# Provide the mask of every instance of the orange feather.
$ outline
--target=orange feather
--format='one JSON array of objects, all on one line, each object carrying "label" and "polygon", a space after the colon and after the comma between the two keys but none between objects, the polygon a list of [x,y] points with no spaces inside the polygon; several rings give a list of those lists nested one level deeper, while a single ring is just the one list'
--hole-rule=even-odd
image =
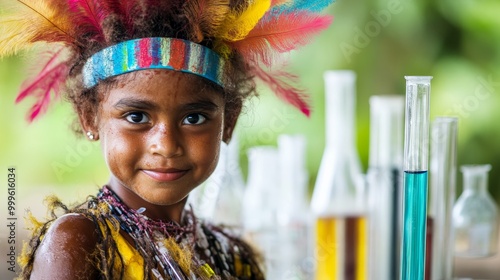
[{"label": "orange feather", "polygon": [[326,16],[314,15],[308,12],[302,12],[290,14],[282,14],[278,17],[272,18],[269,20],[260,23],[251,31],[247,37],[242,40],[232,43],[231,46],[247,59],[260,61],[269,66],[274,62],[274,58],[277,54],[291,51],[309,43],[315,35],[329,26],[332,20],[332,16]]},{"label": "orange feather", "polygon": [[26,0],[24,1],[18,0],[12,8],[16,11],[4,16],[0,19],[0,57],[9,55],[31,47],[33,43],[41,41],[48,42],[62,42],[66,44],[72,44],[76,41],[73,35],[71,23],[68,17],[63,5],[50,5],[42,0]]}]

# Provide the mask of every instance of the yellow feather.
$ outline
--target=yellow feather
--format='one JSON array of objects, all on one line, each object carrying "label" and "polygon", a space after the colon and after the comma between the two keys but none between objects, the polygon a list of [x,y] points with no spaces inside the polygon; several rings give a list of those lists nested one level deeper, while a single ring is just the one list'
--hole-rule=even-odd
[{"label": "yellow feather", "polygon": [[256,0],[249,5],[247,9],[242,12],[232,11],[229,13],[225,20],[217,31],[215,37],[222,39],[222,40],[232,42],[241,40],[245,38],[269,9],[271,4],[271,0]]},{"label": "yellow feather", "polygon": [[27,266],[29,261],[31,258],[30,256],[31,252],[30,247],[28,242],[23,242],[22,251],[20,255],[17,260],[19,264],[23,269]]},{"label": "yellow feather", "polygon": [[35,43],[40,41],[49,42],[71,42],[73,39],[70,33],[71,27],[71,23],[62,5],[54,4],[50,6],[45,1],[39,0],[27,0],[23,1],[17,1],[15,7],[0,18],[0,57],[7,56],[29,48]]},{"label": "yellow feather", "polygon": [[28,229],[35,233],[39,232],[40,228],[41,229],[44,224],[44,223],[35,218],[31,211],[29,211],[28,210],[27,215],[25,218],[25,222],[27,226],[27,230]]},{"label": "yellow feather", "polygon": [[168,238],[164,240],[164,244],[166,248],[172,256],[173,258],[182,270],[184,272],[188,275],[190,271],[191,273],[192,259],[192,253],[189,248],[185,247],[187,246],[182,246],[177,243],[176,243],[174,238]]}]

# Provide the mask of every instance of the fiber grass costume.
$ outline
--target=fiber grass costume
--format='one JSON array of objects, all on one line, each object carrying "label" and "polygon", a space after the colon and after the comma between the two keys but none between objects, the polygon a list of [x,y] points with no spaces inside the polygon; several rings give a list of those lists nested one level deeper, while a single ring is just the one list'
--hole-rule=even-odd
[{"label": "fiber grass costume", "polygon": [[[100,94],[117,85],[117,79],[122,75],[143,70],[164,69],[198,76],[223,94],[225,103],[225,114],[238,117],[243,101],[255,90],[254,79],[258,78],[268,85],[280,98],[296,107],[307,116],[310,112],[306,95],[296,87],[297,77],[285,71],[277,61],[284,62],[280,55],[308,43],[312,37],[331,23],[331,17],[317,14],[333,1],[282,0],[24,0],[12,1],[12,5],[0,19],[0,57],[33,48],[40,52],[41,69],[38,75],[24,83],[16,103],[30,97],[36,100],[27,116],[30,122],[45,112],[51,102],[62,92],[73,105],[79,115],[96,115],[101,100]],[[224,229],[198,221],[191,211],[185,210],[179,223],[151,219],[144,215],[145,208],[131,209],[108,187],[104,186],[96,196],[70,209],[56,199],[52,199],[51,207],[61,207],[64,213],[76,213],[93,222],[98,242],[90,260],[99,271],[101,279],[264,279],[255,254],[249,246]],[[24,278],[28,279],[32,272],[35,256],[49,229],[59,218],[53,211],[52,219],[44,224],[34,220],[34,235],[21,260]],[[85,131],[89,140],[99,140],[93,131]],[[132,115],[131,120],[140,119],[143,115]]]},{"label": "fiber grass costume", "polygon": [[[61,210],[65,213],[77,213],[83,215],[94,222],[101,241],[97,249],[94,262],[101,272],[103,279],[260,279],[264,278],[257,262],[256,256],[250,247],[225,229],[196,220],[192,211],[186,211],[181,225],[174,223],[167,223],[151,220],[141,214],[141,209],[133,210],[124,205],[116,195],[105,186],[96,197],[89,197],[88,201],[70,210],[55,197],[47,198],[53,219],[43,224],[30,216],[33,226],[34,236],[30,243],[30,248],[26,247],[19,261],[24,268],[22,278],[29,279],[33,261],[34,254],[51,224],[58,217],[54,213]],[[126,241],[119,232],[120,228],[135,238],[135,246]]]}]

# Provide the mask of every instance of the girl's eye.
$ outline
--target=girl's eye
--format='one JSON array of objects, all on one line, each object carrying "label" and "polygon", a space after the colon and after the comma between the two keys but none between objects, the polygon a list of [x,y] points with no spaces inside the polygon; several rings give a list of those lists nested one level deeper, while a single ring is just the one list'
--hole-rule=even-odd
[{"label": "girl's eye", "polygon": [[183,124],[194,125],[198,125],[203,123],[206,121],[206,117],[201,114],[197,113],[193,113],[195,114],[190,114],[183,120]]},{"label": "girl's eye", "polygon": [[139,112],[134,112],[130,113],[126,116],[126,120],[131,123],[138,124],[146,123],[150,120],[149,119],[146,115],[146,114]]}]

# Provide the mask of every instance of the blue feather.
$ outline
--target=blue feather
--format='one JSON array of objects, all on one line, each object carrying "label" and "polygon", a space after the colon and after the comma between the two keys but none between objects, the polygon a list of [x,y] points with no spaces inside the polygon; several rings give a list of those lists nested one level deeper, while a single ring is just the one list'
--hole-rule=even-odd
[{"label": "blue feather", "polygon": [[335,2],[335,0],[295,0],[290,3],[284,4],[273,8],[271,13],[275,15],[284,13],[287,14],[294,13],[294,12],[307,10],[311,12],[320,12],[331,4]]}]

